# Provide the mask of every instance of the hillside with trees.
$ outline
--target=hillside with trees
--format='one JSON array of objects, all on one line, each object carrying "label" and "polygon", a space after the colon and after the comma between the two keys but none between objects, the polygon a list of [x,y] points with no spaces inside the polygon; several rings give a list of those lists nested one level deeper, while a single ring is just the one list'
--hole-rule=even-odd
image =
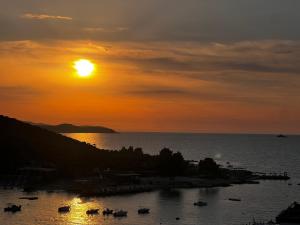
[{"label": "hillside with trees", "polygon": [[163,149],[159,155],[153,155],[144,154],[141,148],[123,148],[119,151],[105,150],[98,149],[94,146],[87,143],[78,141],[62,135],[37,126],[22,122],[18,120],[4,116],[0,116],[0,146],[1,150],[0,165],[1,173],[12,173],[20,168],[28,166],[35,167],[52,167],[61,172],[59,174],[66,176],[78,176],[90,174],[96,168],[102,170],[109,168],[113,170],[124,171],[153,171],[158,174],[163,175],[179,175],[184,174],[187,164],[180,152],[174,153],[168,149]]}]

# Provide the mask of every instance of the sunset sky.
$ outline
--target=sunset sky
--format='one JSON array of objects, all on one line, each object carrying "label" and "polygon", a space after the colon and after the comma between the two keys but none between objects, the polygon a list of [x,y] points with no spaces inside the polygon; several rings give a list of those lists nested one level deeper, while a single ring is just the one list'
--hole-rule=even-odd
[{"label": "sunset sky", "polygon": [[[120,131],[158,131],[187,132],[300,133],[300,0],[121,0],[0,0],[0,113],[26,121],[39,122],[55,124],[65,122],[84,125],[104,125]],[[97,68],[90,77],[80,78],[72,66],[77,59],[89,59]]]}]

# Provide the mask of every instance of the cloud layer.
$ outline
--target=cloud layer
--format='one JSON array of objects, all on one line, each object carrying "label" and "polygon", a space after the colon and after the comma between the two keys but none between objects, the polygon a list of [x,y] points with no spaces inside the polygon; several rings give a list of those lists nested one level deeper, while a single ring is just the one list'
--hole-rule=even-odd
[{"label": "cloud layer", "polygon": [[[300,17],[300,1],[292,0],[191,0],[187,1],[177,0],[100,0],[80,0],[40,1],[0,0],[1,5],[0,14],[0,66],[1,70],[0,83],[0,108],[14,115],[27,116],[26,120],[54,118],[72,118],[76,121],[91,118],[91,123],[104,122],[125,130],[156,130],[160,127],[167,130],[201,130],[222,131],[266,131],[283,129],[292,132],[299,132],[300,94],[300,30],[296,28]],[[77,58],[88,58],[98,66],[97,73],[91,80],[77,80],[71,65]]]},{"label": "cloud layer", "polygon": [[[293,0],[247,0],[243,1],[235,0],[215,0],[207,1],[191,0],[187,1],[175,0],[155,0],[151,1],[145,0],[132,0],[128,3],[121,0],[90,0],[84,1],[80,0],[42,1],[29,0],[25,2],[17,0],[1,0],[2,9],[0,16],[0,23],[2,31],[6,35],[1,35],[1,39],[9,40],[40,39],[44,38],[51,39],[91,39],[101,41],[188,41],[215,42],[224,42],[248,40],[279,39],[299,40],[300,32],[297,28],[297,23],[300,19],[299,11],[300,7],[300,2]],[[52,20],[71,21],[73,23],[61,24],[47,24]],[[126,28],[126,32],[122,29],[122,36],[115,33],[120,28]],[[45,24],[33,24],[34,20],[39,20]],[[28,19],[23,22],[21,16]],[[64,35],[60,35],[63,30]]]},{"label": "cloud layer", "polygon": [[61,16],[52,15],[42,14],[37,14],[27,13],[21,16],[21,17],[26,19],[41,20],[72,20],[72,18],[71,17]]}]

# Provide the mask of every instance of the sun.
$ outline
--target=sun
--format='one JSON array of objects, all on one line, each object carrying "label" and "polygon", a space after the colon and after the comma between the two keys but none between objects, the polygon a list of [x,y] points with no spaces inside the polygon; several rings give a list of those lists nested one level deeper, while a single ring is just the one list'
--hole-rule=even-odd
[{"label": "sun", "polygon": [[95,70],[95,66],[90,60],[84,59],[79,59],[74,62],[73,66],[76,71],[78,75],[78,76],[83,77],[87,77],[91,76],[94,70]]}]

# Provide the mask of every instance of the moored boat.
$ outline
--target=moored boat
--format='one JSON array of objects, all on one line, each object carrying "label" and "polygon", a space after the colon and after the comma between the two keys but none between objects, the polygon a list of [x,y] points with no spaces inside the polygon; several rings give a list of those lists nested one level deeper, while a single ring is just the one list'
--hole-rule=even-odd
[{"label": "moored boat", "polygon": [[39,198],[37,197],[21,197],[18,199],[31,200],[37,200]]},{"label": "moored boat", "polygon": [[61,206],[63,207],[59,207],[58,210],[59,213],[65,213],[70,212],[70,206]]},{"label": "moored boat", "polygon": [[150,209],[146,208],[141,208],[138,210],[138,214],[149,214],[150,213]]},{"label": "moored boat", "polygon": [[195,202],[194,205],[195,206],[207,206],[207,203],[202,201],[197,201],[199,202]]},{"label": "moored boat", "polygon": [[86,214],[89,215],[99,214],[99,209],[90,209],[86,211]]},{"label": "moored boat", "polygon": [[113,213],[114,218],[115,217],[126,217],[127,215],[127,211],[120,210]]},{"label": "moored boat", "polygon": [[113,210],[112,210],[108,208],[107,207],[104,211],[103,209],[103,213],[102,211],[103,215],[109,215],[113,214]]},{"label": "moored boat", "polygon": [[13,213],[21,211],[21,205],[12,205],[4,208],[4,212],[13,212]]}]

